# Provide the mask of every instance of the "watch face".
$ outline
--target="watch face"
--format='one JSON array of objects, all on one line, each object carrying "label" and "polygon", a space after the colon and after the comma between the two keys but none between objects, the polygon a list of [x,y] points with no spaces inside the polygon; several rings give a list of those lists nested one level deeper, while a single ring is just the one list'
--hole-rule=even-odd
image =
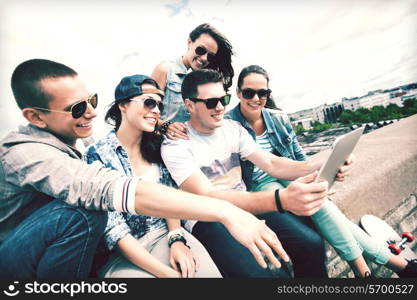
[{"label": "watch face", "polygon": [[186,239],[180,234],[175,234],[170,237],[168,242],[168,246],[171,247],[172,244],[178,241],[180,241],[186,245],[188,248],[187,242],[186,244]]}]

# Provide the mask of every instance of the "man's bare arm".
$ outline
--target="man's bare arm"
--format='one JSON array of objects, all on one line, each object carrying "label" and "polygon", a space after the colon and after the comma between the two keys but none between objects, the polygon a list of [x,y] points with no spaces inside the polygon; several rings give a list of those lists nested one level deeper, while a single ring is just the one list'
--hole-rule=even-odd
[{"label": "man's bare arm", "polygon": [[273,250],[286,261],[290,260],[284,250],[275,233],[266,226],[264,222],[258,219],[251,214],[225,201],[217,199],[193,194],[150,182],[142,181],[138,181],[136,188],[135,199],[135,211],[139,214],[149,215],[166,218],[191,219],[205,221],[222,222],[236,240],[249,249],[255,258],[262,267],[268,267],[262,255],[263,253],[274,266],[280,267],[280,263],[274,255]]},{"label": "man's bare arm", "polygon": [[310,161],[297,161],[283,157],[277,156],[263,149],[258,149],[247,157],[248,160],[261,169],[265,172],[274,177],[287,180],[294,180],[300,177],[306,176],[319,169],[324,162],[322,160]]},{"label": "man's bare arm", "polygon": [[265,191],[253,193],[242,191],[229,190],[225,191],[220,190],[216,190],[208,178],[200,171],[197,171],[190,176],[179,186],[183,190],[192,193],[216,198],[225,200],[245,210],[254,214],[258,214],[277,210],[276,209],[274,198],[274,191]]},{"label": "man's bare arm", "polygon": [[[245,210],[254,214],[258,214],[277,210],[275,199],[275,191],[269,191],[249,192],[228,190],[224,191],[216,190],[210,181],[202,172],[198,171],[189,176],[180,186],[181,189],[189,192],[225,200]],[[318,172],[314,172],[304,177],[302,177],[291,183],[287,188],[279,190],[280,199],[285,210],[289,211],[295,214],[309,216],[315,213],[321,206],[327,194],[327,182],[321,182],[319,183],[313,182]]]}]

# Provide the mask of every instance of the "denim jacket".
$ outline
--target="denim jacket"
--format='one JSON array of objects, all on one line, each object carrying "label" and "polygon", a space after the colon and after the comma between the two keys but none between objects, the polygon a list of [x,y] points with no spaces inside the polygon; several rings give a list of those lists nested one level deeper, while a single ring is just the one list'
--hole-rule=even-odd
[{"label": "denim jacket", "polygon": [[[112,250],[119,240],[129,234],[138,239],[144,235],[154,230],[161,228],[166,228],[166,224],[165,219],[148,216],[132,214],[124,212],[113,211],[108,213],[108,219],[107,226],[105,230],[104,239],[109,250]],[[127,153],[120,143],[113,129],[107,136],[88,147],[84,156],[84,160],[90,164],[95,161],[101,162],[105,167],[123,172],[128,176],[133,176],[132,169]],[[177,187],[166,168],[163,164],[158,164],[159,172],[159,183],[176,188]]]},{"label": "denim jacket", "polygon": [[[275,155],[286,157],[295,160],[306,160],[306,156],[297,139],[294,131],[287,115],[277,110],[273,110],[264,108],[262,110],[262,115],[266,128],[267,134]],[[242,114],[240,110],[240,103],[234,108],[227,112],[225,117],[237,121],[247,130],[254,140],[256,139],[256,133],[249,123]],[[243,179],[249,191],[252,189],[252,177],[254,166],[249,160],[241,160],[242,174]]]},{"label": "denim jacket", "polygon": [[183,62],[180,56],[177,60],[173,61],[168,61],[169,69],[168,71],[165,91],[165,96],[163,100],[164,107],[164,111],[161,115],[161,119],[165,121],[169,120],[173,122],[185,122],[190,119],[190,115],[184,104],[184,102],[181,93],[181,87],[183,80],[188,72],[192,69],[187,69]]}]

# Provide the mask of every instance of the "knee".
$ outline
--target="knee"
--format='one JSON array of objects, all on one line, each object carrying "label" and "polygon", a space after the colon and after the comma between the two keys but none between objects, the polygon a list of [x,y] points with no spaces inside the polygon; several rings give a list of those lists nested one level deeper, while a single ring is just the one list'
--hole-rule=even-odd
[{"label": "knee", "polygon": [[88,210],[81,208],[73,207],[75,208],[69,208],[62,218],[62,221],[75,230],[79,232],[84,232],[93,236],[100,236],[103,234],[107,224],[107,212],[101,211],[96,211]]},{"label": "knee", "polygon": [[313,250],[317,253],[325,253],[325,247],[324,240],[320,234],[314,231],[313,231],[304,237],[304,242],[308,250],[309,249],[315,249]]},{"label": "knee", "polygon": [[96,232],[97,233],[104,233],[105,228],[106,228],[108,217],[108,216],[107,212],[103,211],[88,211],[89,213],[89,221],[91,225],[92,230]]}]

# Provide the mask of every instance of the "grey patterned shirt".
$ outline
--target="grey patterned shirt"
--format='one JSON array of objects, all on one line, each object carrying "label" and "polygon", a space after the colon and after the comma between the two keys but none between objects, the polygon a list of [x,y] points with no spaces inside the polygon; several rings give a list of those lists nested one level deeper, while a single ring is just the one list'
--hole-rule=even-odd
[{"label": "grey patterned shirt", "polygon": [[99,163],[88,165],[82,160],[80,152],[64,143],[51,133],[31,125],[19,127],[18,131],[12,132],[0,142],[0,244],[9,233],[23,220],[36,210],[53,199],[58,199],[73,205],[95,210],[118,210],[122,211],[124,207],[134,211],[135,194],[137,178],[130,178],[119,172],[105,168]]}]

